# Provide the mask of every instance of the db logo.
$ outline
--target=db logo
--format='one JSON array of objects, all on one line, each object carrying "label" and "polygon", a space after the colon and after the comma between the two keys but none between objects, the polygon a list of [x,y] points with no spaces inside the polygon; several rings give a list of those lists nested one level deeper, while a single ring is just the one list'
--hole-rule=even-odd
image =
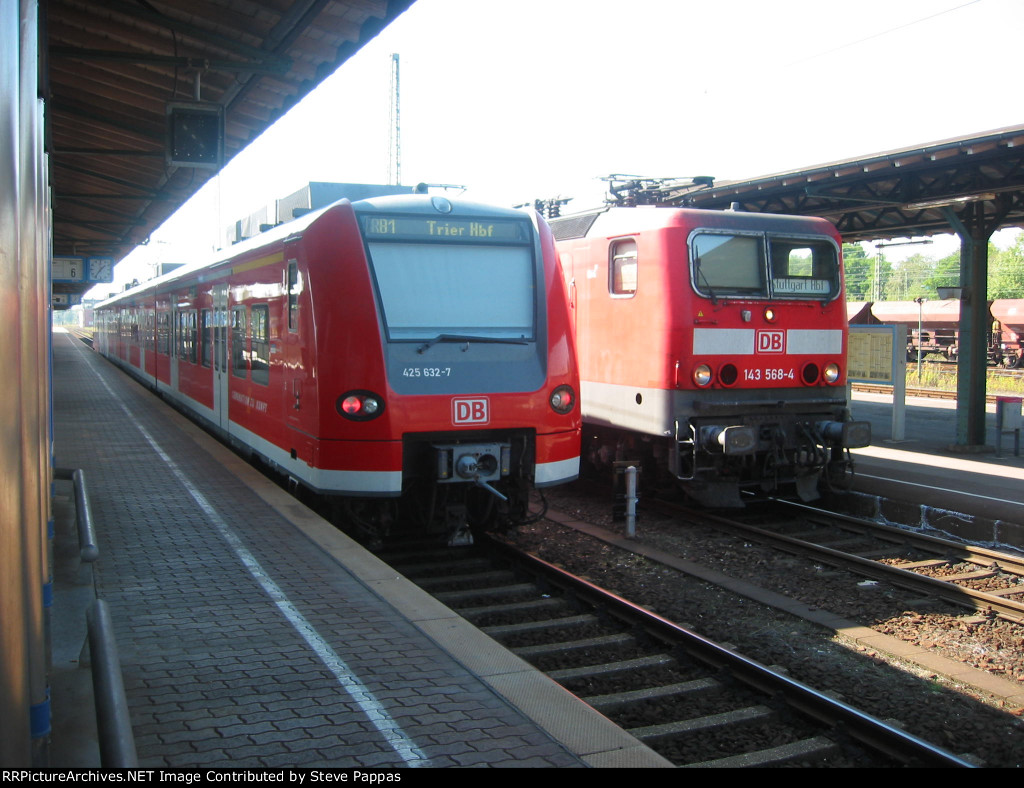
[{"label": "db logo", "polygon": [[785,353],[785,335],[783,330],[758,330],[756,333],[756,353]]},{"label": "db logo", "polygon": [[453,424],[485,424],[489,422],[489,400],[485,398],[454,398],[452,402]]}]

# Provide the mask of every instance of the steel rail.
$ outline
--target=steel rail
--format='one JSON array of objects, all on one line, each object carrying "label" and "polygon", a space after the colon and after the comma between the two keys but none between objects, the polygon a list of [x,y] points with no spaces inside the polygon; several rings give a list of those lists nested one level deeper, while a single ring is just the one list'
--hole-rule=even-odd
[{"label": "steel rail", "polygon": [[925,766],[974,768],[973,764],[943,749],[881,721],[703,637],[640,606],[536,557],[522,552],[507,544],[488,538],[487,546],[523,565],[545,581],[626,621],[639,625],[655,638],[679,646],[694,658],[715,668],[726,669],[740,680],[759,690],[785,699],[790,706],[831,728],[841,728],[845,734],[877,751],[904,763],[909,758]]},{"label": "steel rail", "polygon": [[[827,557],[835,563],[870,578],[889,582],[901,587],[935,596],[958,606],[983,611],[989,610],[1017,623],[1024,623],[1024,602],[1019,602],[990,593],[958,585],[950,580],[935,578],[805,540],[796,538],[716,515],[702,513],[699,518],[683,513],[691,519],[705,523],[712,522],[749,536],[755,536],[768,543],[783,545],[801,554]],[[861,526],[889,534],[896,534],[912,546],[915,541],[933,551],[940,546],[955,558],[965,558],[968,549],[978,555],[988,554],[997,565],[1002,560],[1009,566],[1016,565],[1016,557],[950,542],[931,536],[918,534],[864,520],[858,520]],[[821,515],[841,521],[853,518],[801,505]],[[777,501],[789,505],[793,502]]]}]

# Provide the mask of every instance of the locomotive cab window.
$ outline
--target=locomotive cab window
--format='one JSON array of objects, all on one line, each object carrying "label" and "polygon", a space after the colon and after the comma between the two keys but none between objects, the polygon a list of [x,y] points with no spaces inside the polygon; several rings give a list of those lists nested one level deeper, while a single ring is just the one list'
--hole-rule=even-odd
[{"label": "locomotive cab window", "polygon": [[839,262],[835,245],[825,240],[789,239],[769,238],[772,293],[778,298],[807,297],[829,300],[839,294]]},{"label": "locomotive cab window", "polygon": [[635,239],[625,239],[613,242],[610,247],[609,288],[612,296],[631,296],[635,294],[637,289],[637,245]]},{"label": "locomotive cab window", "polygon": [[752,296],[765,295],[765,259],[763,238],[758,235],[737,235],[707,232],[698,234],[693,238],[691,246],[692,275],[694,287],[698,293],[712,298],[725,295],[735,295]]},{"label": "locomotive cab window", "polygon": [[691,241],[691,271],[693,286],[698,293],[710,298],[729,296],[792,299],[804,298],[826,301],[837,297],[840,285],[839,257],[836,245],[828,238],[813,238],[777,237],[771,234],[738,234],[704,231],[695,234]]}]

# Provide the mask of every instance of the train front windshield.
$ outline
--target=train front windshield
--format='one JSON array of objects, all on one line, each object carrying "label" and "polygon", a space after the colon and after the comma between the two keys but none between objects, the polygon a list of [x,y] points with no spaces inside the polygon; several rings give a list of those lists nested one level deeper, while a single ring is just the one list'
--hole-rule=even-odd
[{"label": "train front windshield", "polygon": [[694,234],[690,243],[692,282],[697,292],[710,298],[729,297],[832,300],[840,294],[839,254],[836,245],[829,239],[815,239],[757,234],[738,234],[708,231]]},{"label": "train front windshield", "polygon": [[446,335],[497,341],[534,341],[537,287],[531,225],[524,221],[479,219],[436,219],[376,215],[363,218],[363,228],[389,341],[423,341]]}]

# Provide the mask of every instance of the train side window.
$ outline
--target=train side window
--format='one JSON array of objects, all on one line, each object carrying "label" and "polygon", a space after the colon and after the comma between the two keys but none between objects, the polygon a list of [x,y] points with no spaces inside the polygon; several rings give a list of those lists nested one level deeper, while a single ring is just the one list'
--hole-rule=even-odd
[{"label": "train side window", "polygon": [[195,331],[195,310],[184,310],[176,313],[175,330],[175,353],[180,360],[194,364],[196,360]]},{"label": "train side window", "polygon": [[189,310],[186,314],[186,324],[185,328],[186,346],[186,358],[191,364],[196,364],[198,359],[197,353],[198,349],[197,314],[197,310]]},{"label": "train side window", "polygon": [[611,295],[626,296],[631,296],[635,294],[637,289],[637,245],[635,239],[625,239],[611,243],[610,249],[610,275],[609,288]]},{"label": "train side window", "polygon": [[292,260],[288,262],[287,273],[288,315],[288,330],[294,332],[298,330],[298,312],[299,308],[298,297],[301,290],[298,278],[298,270],[297,261]]},{"label": "train side window", "polygon": [[251,337],[252,349],[251,356],[252,382],[265,385],[269,385],[269,307],[266,305],[252,306],[251,315]]},{"label": "train side window", "polygon": [[247,362],[248,350],[246,346],[246,307],[233,307],[231,315],[231,371],[234,376],[242,378],[248,378],[248,369]]},{"label": "train side window", "polygon": [[158,353],[165,356],[170,355],[170,345],[169,314],[166,312],[160,312],[157,316]]},{"label": "train side window", "polygon": [[202,309],[200,317],[200,333],[199,337],[200,345],[200,358],[202,366],[207,368],[211,367],[212,361],[213,331],[211,310],[207,309]]}]

